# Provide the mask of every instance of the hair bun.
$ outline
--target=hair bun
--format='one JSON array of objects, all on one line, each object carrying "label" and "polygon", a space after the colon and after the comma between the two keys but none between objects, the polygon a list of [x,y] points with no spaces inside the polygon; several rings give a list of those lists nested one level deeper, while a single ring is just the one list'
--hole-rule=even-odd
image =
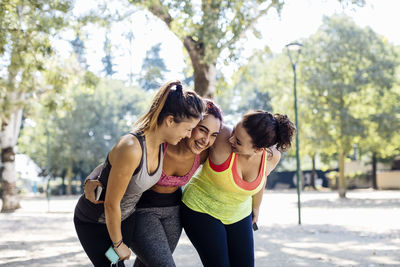
[{"label": "hair bun", "polygon": [[276,113],[278,114],[274,114],[274,116],[277,122],[277,149],[282,150],[280,151],[285,151],[291,147],[292,138],[296,133],[296,128],[292,121],[291,122],[287,115],[284,115]]}]

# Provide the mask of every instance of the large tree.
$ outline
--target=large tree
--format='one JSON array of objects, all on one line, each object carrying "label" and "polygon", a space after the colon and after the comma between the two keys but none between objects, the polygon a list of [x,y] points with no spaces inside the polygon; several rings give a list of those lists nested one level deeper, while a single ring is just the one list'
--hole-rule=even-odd
[{"label": "large tree", "polygon": [[385,42],[384,38],[378,35],[369,28],[360,28],[349,17],[338,15],[325,19],[323,24],[317,32],[304,42],[301,68],[302,76],[309,90],[307,95],[303,97],[304,103],[313,113],[313,129],[321,138],[324,152],[337,155],[339,165],[338,192],[340,197],[346,197],[346,179],[344,175],[345,158],[355,143],[359,143],[363,138],[374,138],[368,135],[369,119],[380,117],[386,104],[381,101],[382,109],[370,104],[390,92],[395,80],[396,56],[392,47]]},{"label": "large tree", "polygon": [[[32,99],[49,90],[58,90],[62,89],[65,78],[62,71],[49,64],[48,60],[53,53],[51,37],[62,28],[66,26],[69,18],[66,14],[70,11],[72,2],[68,0],[55,1],[47,0],[34,0],[28,1],[16,0],[0,1],[0,48],[1,66],[0,81],[1,91],[0,110],[1,118],[0,143],[2,164],[1,171],[2,191],[2,212],[13,211],[19,207],[19,201],[17,197],[16,176],[14,160],[15,156],[14,148],[19,134],[23,107]],[[45,79],[51,77],[50,81]],[[47,72],[47,76],[43,74]]]},{"label": "large tree", "polygon": [[[227,50],[230,58],[234,58],[239,55],[240,49],[236,47],[237,41],[243,39],[250,30],[257,36],[261,36],[255,28],[256,22],[262,17],[268,14],[271,9],[275,9],[279,12],[284,4],[285,0],[271,0],[267,1],[255,0],[237,0],[233,1],[225,0],[210,0],[192,1],[188,0],[180,1],[156,0],[128,0],[132,3],[144,7],[154,15],[163,21],[167,26],[182,42],[189,55],[193,69],[195,91],[204,96],[213,96],[215,92],[217,80],[217,61],[222,51]],[[339,2],[348,3],[363,4],[365,0],[339,0]]]},{"label": "large tree", "polygon": [[195,89],[201,96],[211,96],[215,93],[217,72],[216,66],[218,57],[224,49],[234,50],[235,44],[239,39],[243,37],[248,30],[253,29],[255,22],[273,8],[280,10],[284,2],[278,0],[266,1],[259,1],[255,0],[247,1],[235,1],[205,0],[197,2],[187,0],[183,1],[166,1],[162,0],[158,1],[146,0],[147,1],[130,0],[130,2],[144,7],[154,15],[163,21],[168,27],[182,42],[189,55],[194,72],[194,83]]}]

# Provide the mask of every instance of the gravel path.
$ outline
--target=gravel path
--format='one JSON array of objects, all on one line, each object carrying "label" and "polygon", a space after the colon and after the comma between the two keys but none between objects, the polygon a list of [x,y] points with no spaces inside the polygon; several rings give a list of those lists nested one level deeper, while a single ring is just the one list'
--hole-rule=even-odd
[{"label": "gravel path", "polygon": [[[370,190],[348,191],[348,199],[339,199],[336,192],[303,192],[301,197],[302,201],[302,225],[298,226],[297,196],[295,191],[267,191],[264,196],[259,223],[260,230],[255,233],[256,266],[390,266],[400,266],[400,191],[374,191]],[[21,201],[22,208],[14,213],[0,215],[0,266],[49,266],[53,267],[72,266],[91,266],[77,239],[72,221],[74,207],[77,200],[76,197],[52,197],[49,203],[42,197],[26,197]],[[185,235],[183,235],[174,254],[177,267],[189,267],[202,266],[196,252]]]}]

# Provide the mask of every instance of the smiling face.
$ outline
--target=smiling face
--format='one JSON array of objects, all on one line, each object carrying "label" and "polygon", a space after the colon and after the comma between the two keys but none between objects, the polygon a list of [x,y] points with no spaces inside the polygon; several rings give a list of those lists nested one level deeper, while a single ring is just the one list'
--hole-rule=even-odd
[{"label": "smiling face", "polygon": [[243,126],[243,125],[242,121],[237,124],[233,130],[231,137],[230,136],[229,141],[232,147],[232,151],[236,153],[237,154],[249,155],[253,154],[258,150],[254,146],[252,139]]},{"label": "smiling face", "polygon": [[200,119],[194,119],[194,118],[183,120],[184,121],[178,123],[174,121],[172,116],[170,116],[166,118],[167,122],[167,124],[169,128],[166,140],[165,141],[173,145],[175,145],[184,138],[190,137],[193,129],[199,123]]},{"label": "smiling face", "polygon": [[187,139],[186,143],[191,152],[195,154],[199,154],[206,149],[213,145],[218,134],[221,126],[221,121],[212,115],[208,114],[209,115],[205,115],[203,120],[199,122],[197,126],[193,130],[190,138]]}]

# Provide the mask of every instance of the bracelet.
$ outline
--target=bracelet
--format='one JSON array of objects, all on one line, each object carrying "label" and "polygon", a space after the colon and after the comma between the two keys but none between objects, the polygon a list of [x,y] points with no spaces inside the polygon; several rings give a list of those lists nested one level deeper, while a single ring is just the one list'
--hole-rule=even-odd
[{"label": "bracelet", "polygon": [[118,248],[123,242],[123,239],[119,240],[121,241],[116,242],[112,242],[114,248]]}]

